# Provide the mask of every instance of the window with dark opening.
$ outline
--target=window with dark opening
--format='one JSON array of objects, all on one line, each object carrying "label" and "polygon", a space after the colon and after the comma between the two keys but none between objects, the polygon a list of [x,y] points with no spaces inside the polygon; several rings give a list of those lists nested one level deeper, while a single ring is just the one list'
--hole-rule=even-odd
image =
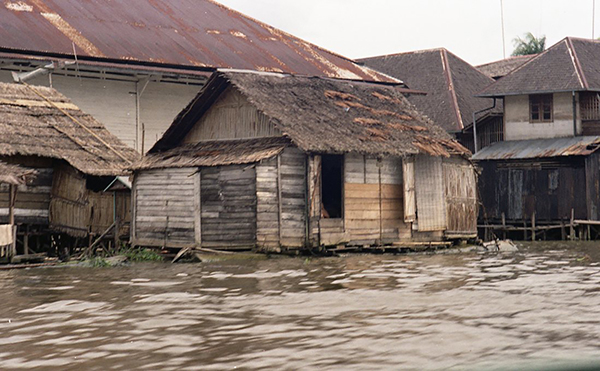
[{"label": "window with dark opening", "polygon": [[537,122],[553,122],[553,98],[552,94],[544,94],[542,95],[529,95],[530,107],[530,122],[534,123]]},{"label": "window with dark opening", "polygon": [[322,155],[322,168],[321,172],[322,186],[322,216],[325,218],[342,218],[343,202],[342,192],[343,188],[343,156],[339,155]]}]

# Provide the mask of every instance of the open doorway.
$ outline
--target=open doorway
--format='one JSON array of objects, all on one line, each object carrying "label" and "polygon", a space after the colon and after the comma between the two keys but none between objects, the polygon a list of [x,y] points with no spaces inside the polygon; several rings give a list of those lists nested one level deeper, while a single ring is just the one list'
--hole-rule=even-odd
[{"label": "open doorway", "polygon": [[325,218],[343,218],[343,161],[344,157],[341,155],[322,155],[322,167],[321,171],[322,187],[322,216]]}]

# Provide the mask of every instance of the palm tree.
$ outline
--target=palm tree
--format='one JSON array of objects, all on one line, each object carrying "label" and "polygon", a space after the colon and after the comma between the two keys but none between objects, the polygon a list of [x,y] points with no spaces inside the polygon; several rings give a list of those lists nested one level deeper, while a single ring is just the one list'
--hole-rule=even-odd
[{"label": "palm tree", "polygon": [[513,39],[513,43],[515,48],[511,56],[518,56],[536,54],[543,52],[545,48],[546,37],[544,36],[537,38],[530,32],[528,32],[523,39],[519,37]]}]

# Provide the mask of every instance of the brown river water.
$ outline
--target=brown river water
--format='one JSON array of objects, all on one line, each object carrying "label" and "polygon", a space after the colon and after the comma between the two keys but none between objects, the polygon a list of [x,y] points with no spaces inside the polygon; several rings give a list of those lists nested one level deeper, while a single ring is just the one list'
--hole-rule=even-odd
[{"label": "brown river water", "polygon": [[101,370],[124,370],[337,369],[350,370],[399,369],[556,369],[600,366],[600,244],[541,243],[522,247],[520,253],[500,254],[397,255],[351,255],[333,258],[282,258],[263,260],[234,260],[196,264],[140,264],[118,268],[48,268],[0,272],[0,369]]}]

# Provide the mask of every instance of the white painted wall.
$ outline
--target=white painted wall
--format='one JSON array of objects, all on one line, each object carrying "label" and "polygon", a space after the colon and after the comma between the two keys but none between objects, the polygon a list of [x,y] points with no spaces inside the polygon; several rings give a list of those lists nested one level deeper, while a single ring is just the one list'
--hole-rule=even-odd
[{"label": "white painted wall", "polygon": [[[202,87],[195,85],[189,85],[160,82],[149,82],[145,90],[141,94],[139,111],[140,117],[138,126],[136,91],[142,91],[145,82],[119,81],[81,77],[52,75],[52,86],[70,99],[85,112],[93,116],[106,126],[108,130],[136,150],[141,151],[142,123],[145,127],[145,136],[144,151],[149,150],[171,124],[176,116],[196,95]],[[44,76],[28,81],[33,85],[49,86],[49,76]],[[0,82],[13,82],[9,71],[0,71]]]},{"label": "white painted wall", "polygon": [[[572,93],[555,93],[553,96],[553,113],[554,121],[549,123],[529,123],[529,95],[510,96],[506,96],[504,102],[505,118],[505,140],[522,140],[544,138],[566,137],[574,135],[573,126],[573,118]],[[577,93],[577,134],[581,135],[581,123],[579,111],[579,98]]]}]

